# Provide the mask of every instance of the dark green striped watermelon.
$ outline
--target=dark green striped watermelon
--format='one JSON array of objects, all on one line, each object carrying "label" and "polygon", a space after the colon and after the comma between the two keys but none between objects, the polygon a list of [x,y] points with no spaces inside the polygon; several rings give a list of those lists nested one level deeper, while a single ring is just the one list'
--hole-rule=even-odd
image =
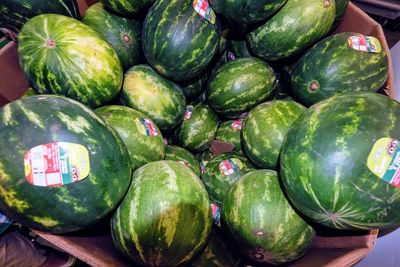
[{"label": "dark green striped watermelon", "polygon": [[45,14],[34,17],[25,24],[18,36],[18,52],[21,67],[27,79],[35,90],[41,94],[53,94],[66,96],[77,100],[93,108],[102,105],[115,98],[121,89],[123,74],[121,63],[113,48],[96,32],[88,26],[77,20],[65,16],[54,14]]},{"label": "dark green striped watermelon", "polygon": [[134,170],[150,162],[161,160],[165,158],[165,147],[162,135],[156,124],[152,120],[142,113],[134,109],[125,106],[115,105],[110,105],[108,106],[104,106],[95,110],[96,113],[101,117],[114,129],[115,129],[123,141],[128,150],[130,156],[132,168]]},{"label": "dark green striped watermelon", "polygon": [[142,112],[152,119],[162,131],[172,130],[174,128],[182,121],[185,110],[186,102],[185,97],[180,87],[176,84],[162,77],[149,66],[143,64],[141,65],[137,65],[129,69],[125,74],[121,98],[122,103],[127,106],[134,108]]},{"label": "dark green striped watermelon", "polygon": [[247,37],[247,43],[252,53],[268,61],[274,61],[282,59],[301,53],[309,46],[316,42],[328,33],[333,23],[335,16],[335,1],[329,0],[288,0],[286,4],[271,18],[262,25],[249,33]]},{"label": "dark green striped watermelon", "polygon": [[96,31],[111,45],[118,55],[123,67],[125,70],[145,60],[142,49],[141,34],[142,23],[137,20],[120,17],[104,9],[104,6],[100,3],[96,3],[88,8],[82,18],[83,22],[88,25]]},{"label": "dark green striped watermelon", "polygon": [[177,129],[176,131],[176,135],[181,146],[190,150],[194,152],[199,152],[209,148],[214,138],[218,128],[219,120],[217,116],[208,106],[203,103],[199,103],[195,105],[187,105],[183,121]]},{"label": "dark green striped watermelon", "polygon": [[10,218],[28,227],[35,229],[53,233],[64,233],[83,229],[103,219],[115,208],[127,191],[131,180],[131,170],[128,153],[120,137],[99,117],[90,109],[76,101],[64,97],[51,95],[38,95],[25,97],[10,103],[0,109],[0,138],[8,142],[2,142],[0,153],[0,210]]},{"label": "dark green striped watermelon", "polygon": [[201,152],[196,154],[196,158],[199,162],[201,171],[201,174],[202,176],[205,170],[205,167],[210,160],[215,156],[213,152],[211,150],[207,149]]},{"label": "dark green striped watermelon", "polygon": [[241,58],[252,57],[249,51],[245,40],[228,40],[227,49],[228,49],[228,53],[230,52],[233,54],[227,56],[230,57],[230,58],[235,59]]},{"label": "dark green striped watermelon", "polygon": [[188,150],[178,146],[171,145],[167,145],[165,148],[165,160],[172,160],[177,161],[191,169],[199,178],[201,174],[201,171],[199,163],[195,156],[189,151]]},{"label": "dark green striped watermelon", "polygon": [[344,229],[371,229],[391,227],[400,225],[400,202],[399,163],[400,153],[398,145],[400,138],[400,104],[386,96],[374,93],[345,93],[327,99],[312,106],[295,122],[285,138],[281,154],[281,169],[283,183],[290,199],[297,209],[315,221],[331,228]]},{"label": "dark green striped watermelon", "polygon": [[214,72],[210,78],[206,94],[207,99],[210,106],[217,114],[232,118],[236,117],[263,102],[268,98],[272,97],[276,82],[276,77],[272,68],[263,60],[255,58],[242,58],[226,63]]},{"label": "dark green striped watermelon", "polygon": [[[144,22],[143,29],[143,48],[146,58],[152,67],[163,76],[173,80],[189,80],[200,74],[209,64],[219,49],[219,39],[220,33],[217,19],[207,0],[175,0],[171,1],[167,0],[158,0],[149,11]],[[203,7],[205,11],[205,18],[200,14]]]},{"label": "dark green striped watermelon", "polygon": [[218,128],[215,138],[215,140],[217,140],[228,143],[234,145],[233,151],[239,152],[242,151],[241,148],[241,131],[243,124],[243,122],[244,118],[240,118],[238,119],[225,121],[221,122]]},{"label": "dark green striped watermelon", "polygon": [[306,109],[305,107],[292,100],[273,100],[261,104],[250,111],[243,124],[242,135],[242,139],[243,149],[248,158],[258,167],[276,170],[282,144],[285,136],[289,130],[291,126],[296,120]]},{"label": "dark green striped watermelon", "polygon": [[381,88],[387,79],[388,75],[388,61],[387,56],[378,39],[358,33],[345,32],[328,37],[316,44],[303,55],[295,65],[291,72],[291,85],[293,94],[300,103],[308,106],[339,93],[360,91],[375,92]]},{"label": "dark green striped watermelon", "polygon": [[100,0],[100,1],[105,7],[114,12],[125,17],[129,17],[133,16],[140,17],[144,17],[148,10],[155,1],[156,0]]},{"label": "dark green striped watermelon", "polygon": [[206,190],[200,180],[193,171],[174,161],[160,161],[150,163],[136,170],[133,174],[132,184],[126,196],[113,216],[111,221],[112,237],[116,248],[122,253],[138,264],[148,266],[176,266],[187,262],[203,249],[211,231],[212,221],[210,203]]},{"label": "dark green striped watermelon", "polygon": [[237,242],[243,254],[252,261],[264,265],[268,264],[277,265],[284,264],[302,257],[309,249],[315,236],[315,232],[295,211],[286,199],[284,194],[281,189],[278,176],[275,171],[267,170],[256,170],[246,174],[239,180],[233,184],[224,199],[221,216],[222,225]]},{"label": "dark green striped watermelon", "polygon": [[346,10],[349,3],[349,0],[335,0],[335,19],[333,24],[331,30],[334,30],[339,24],[342,20]]},{"label": "dark green striped watermelon", "polygon": [[77,19],[81,18],[76,0],[53,0],[49,1],[39,0],[2,0],[0,3],[0,28],[5,28],[14,32],[18,33],[22,26],[30,19],[38,15],[46,13],[50,13],[59,14],[71,17]]},{"label": "dark green striped watermelon", "polygon": [[191,80],[179,83],[184,93],[187,100],[192,100],[197,98],[198,97],[205,91],[207,84],[209,76],[208,72],[204,72],[195,78]]},{"label": "dark green striped watermelon", "polygon": [[234,0],[236,1],[228,0],[210,0],[211,5],[217,14],[221,15],[225,18],[232,23],[241,24],[252,24],[264,20],[270,16],[286,3],[287,0]]},{"label": "dark green striped watermelon", "polygon": [[254,169],[256,169],[247,158],[243,155],[239,153],[235,152],[229,152],[218,155],[214,157],[209,161],[205,167],[205,170],[201,178],[209,194],[211,202],[219,206],[221,205],[224,197],[226,193],[232,184],[239,179],[246,173]]}]

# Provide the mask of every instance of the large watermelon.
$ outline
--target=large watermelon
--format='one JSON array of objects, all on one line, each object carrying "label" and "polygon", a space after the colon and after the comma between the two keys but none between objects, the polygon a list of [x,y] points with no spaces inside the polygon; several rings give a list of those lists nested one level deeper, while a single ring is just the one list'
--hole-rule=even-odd
[{"label": "large watermelon", "polygon": [[291,72],[291,85],[294,96],[304,105],[309,106],[317,102],[327,98],[335,94],[346,92],[363,91],[376,92],[381,88],[387,79],[388,75],[388,61],[387,56],[378,39],[357,33],[345,32],[328,37],[316,44],[303,55],[295,65]]},{"label": "large watermelon", "polygon": [[46,13],[52,13],[59,14],[71,17],[76,19],[80,19],[80,16],[76,0],[53,0],[49,1],[39,0],[2,0],[0,3],[0,28],[5,28],[14,32],[18,33],[22,26],[30,19],[38,15]]},{"label": "large watermelon", "polygon": [[132,19],[123,18],[113,14],[105,9],[101,3],[96,3],[88,8],[82,18],[83,22],[88,25],[96,31],[111,45],[118,55],[123,67],[125,70],[139,63],[145,59],[142,51],[141,32],[142,25],[140,21]]},{"label": "large watermelon", "polygon": [[284,194],[281,189],[277,173],[270,170],[255,170],[246,174],[239,180],[233,184],[224,199],[221,216],[222,225],[237,242],[243,254],[248,258],[256,263],[277,265],[287,263],[297,259],[304,255],[310,247],[315,236],[315,232],[293,209],[286,199]]},{"label": "large watermelon", "polygon": [[77,100],[91,107],[97,107],[106,103],[116,97],[121,88],[123,76],[122,68],[119,58],[111,46],[96,32],[88,26],[77,20],[65,16],[54,14],[43,14],[33,18],[24,25],[18,36],[18,53],[21,67],[32,87],[41,94],[48,93],[66,96]]},{"label": "large watermelon", "polygon": [[236,117],[261,103],[270,97],[272,97],[276,82],[276,77],[274,71],[265,61],[255,58],[243,58],[228,62],[215,71],[210,78],[206,93],[209,106],[218,114],[228,117]]},{"label": "large watermelon", "polygon": [[246,173],[254,169],[256,169],[247,158],[243,155],[239,153],[235,152],[227,152],[214,157],[209,161],[205,167],[205,170],[201,178],[209,194],[211,202],[217,205],[221,205],[224,197],[230,186],[237,180]]},{"label": "large watermelon", "polygon": [[400,225],[400,201],[399,164],[400,150],[397,145],[400,138],[400,104],[386,96],[374,93],[346,93],[326,99],[312,106],[295,122],[285,138],[281,154],[281,164],[282,180],[288,195],[294,205],[303,213],[315,221],[329,227],[341,229],[369,229],[390,227]]},{"label": "large watermelon", "polygon": [[130,17],[135,16],[139,18],[144,17],[148,10],[155,1],[156,0],[100,0],[100,1],[105,7],[114,12],[125,17]]},{"label": "large watermelon", "polygon": [[74,100],[59,96],[49,95],[27,96],[0,108],[0,136],[2,143],[0,153],[0,210],[10,218],[26,226],[40,230],[55,233],[63,233],[83,229],[106,217],[118,204],[128,189],[131,179],[131,170],[128,153],[121,139],[107,124],[90,109]]},{"label": "large watermelon", "polygon": [[233,23],[240,24],[250,24],[264,20],[270,16],[286,3],[287,0],[234,0],[236,1],[228,0],[210,0],[211,5],[216,12],[224,17],[229,21]]},{"label": "large watermelon", "polygon": [[207,0],[176,0],[172,1],[166,0],[158,0],[149,11],[144,22],[143,29],[143,47],[144,53],[150,65],[162,75],[173,80],[188,80],[193,78],[200,74],[207,66],[218,51],[220,34],[217,19]]},{"label": "large watermelon", "polygon": [[162,131],[166,131],[171,130],[175,127],[182,121],[185,109],[186,103],[185,97],[180,87],[174,83],[162,77],[149,66],[144,64],[134,66],[125,73],[121,97],[121,101],[126,105],[142,112],[152,119]]},{"label": "large watermelon", "polygon": [[111,105],[107,106],[104,106],[95,110],[95,112],[107,122],[111,127],[117,131],[127,148],[131,159],[132,169],[136,169],[150,162],[164,159],[165,155],[165,147],[162,135],[156,124],[150,119],[142,113],[134,109],[125,106],[115,105]]},{"label": "large watermelon", "polygon": [[286,4],[270,19],[247,35],[247,42],[252,53],[268,61],[274,61],[298,54],[327,34],[332,26],[335,16],[335,1],[331,0],[288,0]]},{"label": "large watermelon", "polygon": [[112,218],[111,225],[113,241],[118,250],[138,264],[148,266],[176,266],[187,262],[203,249],[211,230],[212,223],[210,203],[206,190],[198,177],[189,169],[176,161],[160,161],[150,163],[134,171],[132,184],[126,196]]},{"label": "large watermelon", "polygon": [[201,102],[195,105],[188,105],[185,112],[183,121],[177,129],[176,131],[176,135],[180,144],[184,147],[194,152],[199,152],[209,148],[214,138],[218,128],[219,120],[217,116],[208,106]]},{"label": "large watermelon", "polygon": [[195,156],[189,151],[187,149],[177,146],[171,145],[167,145],[165,148],[165,160],[173,160],[177,161],[191,169],[199,178],[201,174],[201,171],[199,163]]},{"label": "large watermelon", "polygon": [[293,123],[306,109],[305,107],[291,100],[273,100],[261,104],[250,111],[244,122],[242,132],[242,139],[243,149],[245,153],[252,162],[259,167],[276,170],[281,147],[285,136]]}]

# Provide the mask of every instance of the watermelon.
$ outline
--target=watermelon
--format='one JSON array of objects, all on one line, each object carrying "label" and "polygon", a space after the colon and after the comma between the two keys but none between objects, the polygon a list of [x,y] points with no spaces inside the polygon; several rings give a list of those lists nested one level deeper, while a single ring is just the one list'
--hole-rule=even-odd
[{"label": "watermelon", "polygon": [[162,77],[149,66],[144,64],[140,64],[132,67],[125,73],[122,92],[120,97],[123,104],[138,110],[142,112],[152,119],[162,131],[172,130],[174,128],[182,121],[185,110],[186,102],[185,97],[180,87],[176,84]]},{"label": "watermelon", "polygon": [[174,160],[179,162],[191,169],[199,178],[201,174],[201,171],[199,163],[195,156],[189,151],[181,147],[172,145],[167,145],[165,148],[165,160]]},{"label": "watermelon", "polygon": [[179,83],[185,96],[187,100],[193,100],[200,96],[204,91],[205,91],[209,76],[208,72],[204,72],[195,78],[191,80],[182,82]]},{"label": "watermelon", "polygon": [[234,58],[233,59],[249,57],[251,57],[251,55],[249,51],[245,40],[236,40],[230,39],[232,40],[228,40],[227,49],[233,54],[229,56]]},{"label": "watermelon", "polygon": [[309,249],[315,236],[315,232],[295,211],[286,199],[284,194],[280,186],[278,175],[275,171],[269,170],[254,170],[242,176],[242,178],[233,184],[224,199],[221,216],[222,225],[237,243],[244,256],[253,261],[259,264],[268,264],[277,265],[284,264],[302,257]]},{"label": "watermelon", "polygon": [[104,106],[95,110],[95,112],[107,122],[120,136],[128,150],[130,156],[132,168],[134,170],[150,162],[164,159],[165,155],[165,147],[162,135],[156,124],[150,119],[142,113],[134,109],[125,106],[115,105],[107,105],[109,106]]},{"label": "watermelon", "polygon": [[142,23],[137,20],[120,17],[104,9],[104,6],[100,3],[96,3],[87,9],[82,18],[83,22],[88,25],[101,35],[113,48],[117,53],[122,65],[125,70],[143,61],[144,57],[141,45],[141,33]]},{"label": "watermelon", "polygon": [[263,24],[249,33],[247,36],[247,43],[252,53],[259,57],[269,61],[274,61],[282,59],[302,53],[306,49],[328,33],[333,23],[335,16],[335,1],[329,0],[311,0],[307,1],[301,0],[288,0],[286,4],[271,18]]},{"label": "watermelon", "polygon": [[52,14],[44,14],[35,17],[28,21],[22,28],[18,36],[18,51],[21,68],[34,90],[41,94],[53,94],[65,96],[79,101],[93,108],[103,105],[116,97],[121,88],[123,76],[122,66],[117,55],[111,46],[101,38],[99,34],[88,26],[77,20],[62,15]]},{"label": "watermelon", "polygon": [[233,1],[229,0],[210,0],[211,5],[217,14],[221,15],[229,21],[234,24],[252,24],[264,20],[270,16],[286,3],[287,0],[246,0],[248,1],[240,0]]},{"label": "watermelon", "polygon": [[13,32],[18,33],[23,25],[30,19],[38,15],[46,13],[52,13],[59,14],[71,17],[76,19],[80,19],[80,15],[78,7],[76,0],[57,0],[53,1],[33,0],[2,0],[0,3],[0,29],[3,28],[13,31]]},{"label": "watermelon", "polygon": [[[163,0],[159,0],[152,6],[147,15],[143,27],[143,48],[146,58],[151,66],[158,72],[169,79],[180,81],[193,79],[203,71],[211,61],[218,51],[219,47],[220,32],[217,19],[207,0],[198,0],[194,2],[191,0],[177,0],[171,1]],[[206,12],[203,17],[202,12]]]},{"label": "watermelon", "polygon": [[243,151],[241,149],[241,131],[243,123],[243,119],[229,120],[221,122],[218,128],[215,138],[215,140],[221,141],[227,143],[234,145],[233,151],[239,152]]},{"label": "watermelon", "polygon": [[335,0],[335,17],[334,22],[332,26],[331,30],[334,30],[339,24],[342,20],[344,16],[346,10],[349,3],[349,0]]},{"label": "watermelon", "polygon": [[255,58],[243,58],[228,62],[215,71],[210,78],[206,93],[209,106],[218,114],[230,118],[236,117],[243,113],[248,111],[259,104],[272,97],[276,82],[276,76],[272,68],[263,60]]},{"label": "watermelon", "polygon": [[345,93],[329,98],[314,105],[304,112],[294,124],[286,136],[282,149],[280,162],[283,183],[289,197],[296,208],[314,221],[328,227],[339,229],[372,229],[396,226],[400,225],[400,193],[398,171],[400,152],[397,144],[400,139],[400,104],[386,96],[374,93],[358,93]]},{"label": "watermelon", "polygon": [[50,95],[26,96],[0,108],[0,139],[8,141],[2,143],[2,148],[0,154],[0,210],[6,214],[9,218],[31,228],[52,233],[65,233],[83,229],[105,218],[119,203],[128,189],[131,179],[131,170],[128,153],[120,137],[99,117],[91,110],[79,102],[65,97]]},{"label": "watermelon", "polygon": [[235,152],[227,152],[214,157],[209,161],[205,167],[205,170],[201,178],[209,194],[211,202],[219,206],[221,205],[224,197],[230,186],[244,174],[254,169],[256,169],[247,158],[243,155],[239,153]]},{"label": "watermelon", "polygon": [[150,163],[136,170],[133,174],[132,184],[126,196],[111,219],[111,231],[113,240],[116,247],[120,252],[139,265],[152,266],[176,266],[187,262],[203,249],[210,234],[212,223],[210,203],[204,186],[194,172],[177,162],[168,160]]},{"label": "watermelon", "polygon": [[259,167],[269,169],[276,169],[281,148],[284,138],[291,126],[296,120],[306,109],[305,107],[291,100],[273,100],[261,104],[250,111],[243,124],[242,135],[243,150],[247,156],[253,163]]},{"label": "watermelon", "polygon": [[[291,85],[293,94],[300,103],[309,106],[338,93],[360,91],[376,92],[381,88],[387,79],[388,75],[388,58],[378,39],[358,33],[346,32],[330,36],[319,42],[310,49],[301,57],[292,70],[291,75]],[[371,46],[358,46],[363,43]]]},{"label": "watermelon", "polygon": [[215,113],[206,105],[201,102],[195,105],[188,105],[185,112],[183,121],[177,129],[176,131],[176,135],[181,146],[190,150],[194,152],[199,152],[209,148],[214,138],[218,128],[219,120]]},{"label": "watermelon", "polygon": [[124,17],[132,17],[130,16],[142,17],[146,14],[148,10],[155,1],[156,0],[100,0],[101,3],[108,9]]},{"label": "watermelon", "polygon": [[215,156],[213,152],[210,150],[208,149],[196,154],[195,156],[198,161],[200,165],[201,173],[202,176],[205,170],[205,167],[210,160]]}]

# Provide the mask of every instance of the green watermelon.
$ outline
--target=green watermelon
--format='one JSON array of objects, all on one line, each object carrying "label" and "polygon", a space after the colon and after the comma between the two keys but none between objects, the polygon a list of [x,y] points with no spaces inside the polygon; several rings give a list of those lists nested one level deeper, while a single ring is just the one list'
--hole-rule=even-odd
[{"label": "green watermelon", "polygon": [[[378,39],[357,33],[346,32],[327,37],[315,45],[304,54],[295,65],[291,72],[291,85],[293,94],[300,103],[309,106],[338,93],[360,91],[376,92],[381,88],[387,79],[388,75],[388,58]],[[368,45],[362,47],[363,42]]]},{"label": "green watermelon", "polygon": [[114,244],[119,251],[138,264],[148,266],[176,266],[187,262],[203,249],[211,231],[212,222],[209,198],[203,185],[194,172],[175,161],[160,161],[150,163],[134,171],[131,187],[111,220],[111,231]]},{"label": "green watermelon", "polygon": [[210,0],[211,5],[217,14],[221,15],[225,18],[232,23],[241,24],[252,24],[264,20],[270,16],[285,4],[287,0],[234,0],[236,1],[228,0]]},{"label": "green watermelon", "polygon": [[201,102],[195,105],[188,105],[185,112],[183,121],[177,129],[176,131],[176,135],[181,146],[190,150],[194,152],[199,152],[209,148],[214,138],[218,128],[219,120],[217,116],[208,106]]},{"label": "green watermelon", "polygon": [[108,9],[124,17],[132,17],[130,16],[144,17],[148,10],[155,1],[156,0],[100,0],[101,3]]},{"label": "green watermelon", "polygon": [[141,45],[141,30],[142,26],[141,22],[133,19],[129,19],[117,16],[106,10],[101,3],[96,3],[88,8],[82,18],[83,22],[88,25],[101,35],[113,48],[118,55],[123,67],[125,70],[143,61],[144,57]]},{"label": "green watermelon", "polygon": [[125,106],[115,105],[110,105],[108,106],[104,106],[95,110],[95,112],[107,122],[120,136],[128,150],[130,156],[132,168],[134,170],[150,162],[164,159],[165,155],[165,147],[162,135],[156,124],[150,119],[142,113],[134,109]]},{"label": "green watermelon", "polygon": [[227,53],[231,52],[233,54],[231,55],[227,55],[229,56],[233,59],[244,58],[248,57],[252,57],[249,51],[245,40],[236,40],[230,39],[232,40],[228,40],[227,48],[229,52]]},{"label": "green watermelon", "polygon": [[52,14],[44,14],[35,17],[28,21],[22,28],[18,36],[18,52],[21,67],[27,79],[35,90],[41,94],[54,94],[66,96],[79,101],[93,108],[102,105],[115,98],[121,89],[123,74],[121,63],[117,55],[111,46],[101,38],[99,34],[88,26],[77,20],[62,15]]},{"label": "green watermelon", "polygon": [[252,53],[268,61],[275,61],[299,54],[328,33],[333,23],[335,16],[335,1],[329,0],[311,0],[307,1],[301,0],[288,0],[286,4],[271,18],[263,24],[249,33],[247,36],[247,43]]},{"label": "green watermelon", "polygon": [[125,105],[141,111],[154,121],[161,130],[162,131],[172,130],[174,128],[182,121],[185,110],[186,102],[185,97],[180,87],[176,84],[162,77],[149,66],[143,64],[134,66],[125,73],[121,98],[121,102]]},{"label": "green watermelon", "polygon": [[218,114],[230,118],[236,117],[263,102],[267,99],[272,97],[276,82],[276,76],[272,68],[263,60],[255,58],[243,58],[228,62],[215,71],[210,78],[206,93],[208,103],[213,110]]},{"label": "green watermelon", "polygon": [[342,20],[343,18],[349,2],[349,0],[335,0],[335,17],[334,22],[332,26],[331,30],[334,30],[339,24]]},{"label": "green watermelon", "polygon": [[[219,39],[220,33],[217,19],[207,0],[176,0],[172,1],[164,0],[159,0],[152,6],[147,15],[143,27],[143,48],[146,58],[151,66],[158,72],[169,79],[182,81],[193,79],[203,71],[211,61],[219,48]],[[206,12],[204,16],[199,13]]]},{"label": "green watermelon", "polygon": [[52,13],[59,14],[71,17],[79,20],[80,16],[78,6],[75,0],[54,0],[50,1],[38,0],[2,0],[0,3],[0,28],[5,28],[14,32],[18,33],[23,25],[30,19],[38,15],[46,13]]},{"label": "green watermelon", "polygon": [[344,93],[320,102],[309,108],[294,124],[286,136],[282,149],[280,162],[283,183],[289,197],[296,208],[314,221],[329,227],[339,229],[370,229],[391,227],[400,225],[400,194],[398,174],[400,153],[398,145],[400,138],[400,104],[386,96],[374,93]]},{"label": "green watermelon", "polygon": [[195,78],[191,80],[182,82],[179,83],[185,96],[187,100],[192,100],[197,98],[198,97],[205,91],[207,84],[209,76],[208,72],[204,72]]},{"label": "green watermelon", "polygon": [[270,169],[276,169],[280,153],[280,151],[284,138],[291,126],[296,120],[306,109],[305,107],[291,100],[273,100],[261,104],[250,111],[243,124],[242,135],[243,150],[249,159],[258,167]]},{"label": "green watermelon", "polygon": [[281,189],[279,181],[278,175],[275,171],[267,170],[256,170],[243,175],[242,178],[233,184],[224,199],[221,215],[222,225],[237,242],[243,254],[252,261],[263,265],[267,264],[276,265],[284,264],[302,257],[309,249],[315,236],[315,232],[295,211],[286,199],[284,194]]},{"label": "green watermelon", "polygon": [[52,233],[64,233],[83,229],[105,218],[119,203],[128,189],[131,179],[131,170],[128,153],[120,137],[99,117],[90,109],[78,102],[64,97],[51,95],[26,96],[0,108],[0,138],[8,142],[2,142],[0,157],[0,210],[13,220],[31,228]]},{"label": "green watermelon", "polygon": [[239,153],[235,152],[229,152],[218,155],[214,157],[209,161],[205,167],[205,170],[201,178],[209,194],[211,202],[219,206],[222,204],[223,199],[225,195],[232,183],[239,179],[246,173],[254,169],[256,169],[247,158],[243,155]]},{"label": "green watermelon", "polygon": [[218,128],[215,138],[215,140],[217,140],[228,143],[234,145],[233,151],[240,152],[242,151],[241,146],[241,131],[243,124],[244,117],[248,115],[245,112],[243,117],[238,119],[225,121],[221,122]]},{"label": "green watermelon", "polygon": [[201,172],[201,174],[202,176],[205,170],[205,167],[210,160],[215,156],[213,152],[211,150],[207,149],[203,151],[199,153],[198,153],[195,155],[197,160],[199,161]]},{"label": "green watermelon", "polygon": [[165,148],[165,160],[174,160],[179,162],[191,169],[199,178],[201,174],[201,171],[199,163],[195,156],[189,151],[181,147],[172,145],[167,145]]}]

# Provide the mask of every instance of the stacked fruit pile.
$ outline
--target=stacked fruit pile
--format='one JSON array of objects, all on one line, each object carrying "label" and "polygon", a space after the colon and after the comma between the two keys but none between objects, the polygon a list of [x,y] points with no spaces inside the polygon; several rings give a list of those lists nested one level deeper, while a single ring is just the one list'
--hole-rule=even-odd
[{"label": "stacked fruit pile", "polygon": [[[148,266],[173,266],[185,264],[196,266],[237,266],[244,263],[259,264],[282,264],[298,259],[307,252],[315,236],[314,226],[320,225],[343,230],[375,229],[395,226],[400,223],[400,149],[400,104],[378,92],[388,77],[388,58],[378,39],[353,32],[329,35],[342,19],[348,0],[281,0],[277,1],[167,0],[148,1],[104,0],[91,6],[79,19],[75,1],[39,1],[53,3],[40,11],[31,1],[6,0],[0,6],[0,25],[18,32],[18,50],[21,68],[35,93],[0,108],[0,137],[4,144],[0,152],[0,209],[9,217],[34,229],[60,234],[84,229],[111,215],[111,234],[116,248],[135,263]],[[216,140],[231,144],[232,150],[216,155],[209,148]]]}]

